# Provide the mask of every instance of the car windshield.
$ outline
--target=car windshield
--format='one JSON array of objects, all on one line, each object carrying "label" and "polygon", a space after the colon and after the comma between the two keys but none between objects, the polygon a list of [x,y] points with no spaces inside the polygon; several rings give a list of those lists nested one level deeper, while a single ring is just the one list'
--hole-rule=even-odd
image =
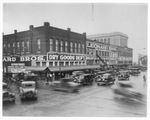
[{"label": "car windshield", "polygon": [[32,84],[22,84],[22,87],[25,88],[32,88],[36,85]]},{"label": "car windshield", "polygon": [[9,87],[7,85],[3,85],[3,89],[7,89]]},{"label": "car windshield", "polygon": [[104,79],[105,78],[109,77],[109,74],[103,74]]},{"label": "car windshield", "polygon": [[126,71],[122,71],[119,73],[123,74],[127,74],[127,72]]}]

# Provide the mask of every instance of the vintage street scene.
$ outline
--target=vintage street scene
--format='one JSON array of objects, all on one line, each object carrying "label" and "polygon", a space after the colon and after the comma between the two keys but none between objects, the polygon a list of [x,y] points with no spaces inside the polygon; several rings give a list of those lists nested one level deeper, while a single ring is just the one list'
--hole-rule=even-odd
[{"label": "vintage street scene", "polygon": [[58,3],[3,3],[3,14],[2,57],[2,81],[2,113],[3,117],[134,117],[147,118],[148,100],[147,96],[148,92],[147,88],[148,78],[147,53],[148,47],[147,43],[148,9],[148,3]]}]

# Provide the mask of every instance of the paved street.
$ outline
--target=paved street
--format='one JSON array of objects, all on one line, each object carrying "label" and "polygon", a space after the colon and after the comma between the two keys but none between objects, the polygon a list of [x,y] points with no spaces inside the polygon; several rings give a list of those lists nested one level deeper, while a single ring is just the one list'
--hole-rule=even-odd
[{"label": "paved street", "polygon": [[143,77],[142,79],[143,74],[147,74],[142,72],[140,76],[131,76],[130,79],[134,84],[135,88],[136,89],[141,92],[142,92],[145,97],[143,98],[143,102],[139,103],[128,102],[121,99],[116,98],[111,88],[112,86],[108,87],[104,86],[97,86],[97,84],[93,84],[92,86],[88,86],[82,87],[79,91],[79,93],[71,93],[60,91],[54,91],[48,86],[46,86],[38,90],[38,100],[36,101],[25,101],[21,102],[19,97],[19,93],[16,87],[14,86],[11,87],[16,94],[16,100],[15,104],[8,103],[8,102],[3,104],[3,115],[6,116],[50,116],[61,117],[65,116],[76,117],[146,117],[147,108],[146,99],[146,85],[143,81]]}]

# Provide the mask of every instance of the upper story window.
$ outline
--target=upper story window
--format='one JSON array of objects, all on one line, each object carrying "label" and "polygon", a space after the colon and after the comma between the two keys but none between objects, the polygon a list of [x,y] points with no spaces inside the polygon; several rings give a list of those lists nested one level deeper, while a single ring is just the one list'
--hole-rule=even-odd
[{"label": "upper story window", "polygon": [[10,43],[8,43],[8,53],[10,53]]},{"label": "upper story window", "polygon": [[77,53],[77,43],[75,41],[75,53]]},{"label": "upper story window", "polygon": [[87,50],[86,48],[87,52],[86,54],[90,54],[89,51],[88,47]]},{"label": "upper story window", "polygon": [[70,52],[73,53],[73,42],[70,42]]},{"label": "upper story window", "polygon": [[29,52],[29,41],[30,40],[26,41],[26,52]]},{"label": "upper story window", "polygon": [[21,43],[17,42],[17,53],[19,53],[20,49],[20,44]]},{"label": "upper story window", "polygon": [[37,41],[37,51],[40,51],[41,49],[41,42],[39,38]]},{"label": "upper story window", "polygon": [[101,56],[101,51],[99,51],[99,56]]},{"label": "upper story window", "polygon": [[5,52],[6,48],[6,44],[4,42],[3,47],[3,53],[6,53],[6,50]]},{"label": "upper story window", "polygon": [[15,53],[15,42],[13,42],[13,53]]},{"label": "upper story window", "polygon": [[101,39],[101,42],[103,42],[103,39]]},{"label": "upper story window", "polygon": [[55,42],[56,43],[55,50],[58,51],[59,49],[59,44],[57,39]]},{"label": "upper story window", "polygon": [[104,56],[104,51],[102,51],[102,56]]},{"label": "upper story window", "polygon": [[106,43],[106,39],[104,39],[104,43]]},{"label": "upper story window", "polygon": [[49,41],[50,47],[50,51],[53,51],[53,39],[50,39]]},{"label": "upper story window", "polygon": [[81,44],[79,42],[78,47],[78,53],[81,53]]},{"label": "upper story window", "polygon": [[61,39],[60,44],[60,51],[63,52],[63,41]]},{"label": "upper story window", "polygon": [[65,52],[68,52],[68,43],[69,42],[65,41]]},{"label": "upper story window", "polygon": [[26,51],[25,50],[24,47],[25,49],[24,42],[25,41],[22,41],[22,52]]},{"label": "upper story window", "polygon": [[88,46],[91,46],[91,43],[89,41]]},{"label": "upper story window", "polygon": [[108,38],[108,44],[110,44],[110,38]]},{"label": "upper story window", "polygon": [[85,51],[84,48],[85,50],[85,45],[83,43],[82,46],[82,52],[84,55]]}]

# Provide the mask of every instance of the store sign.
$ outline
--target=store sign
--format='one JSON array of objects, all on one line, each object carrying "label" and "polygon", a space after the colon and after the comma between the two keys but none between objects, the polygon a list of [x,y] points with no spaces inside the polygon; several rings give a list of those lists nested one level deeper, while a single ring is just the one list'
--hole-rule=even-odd
[{"label": "store sign", "polygon": [[[93,48],[97,50],[112,50],[116,51],[116,48],[115,48],[111,46],[104,45],[96,43],[91,42],[87,42],[87,47]],[[89,45],[89,43],[90,43],[90,44]]]},{"label": "store sign", "polygon": [[48,60],[85,60],[86,59],[85,55],[75,55],[61,54],[56,54],[48,53]]},{"label": "store sign", "polygon": [[15,66],[23,64],[26,66],[31,66],[32,61],[46,61],[47,60],[46,56],[40,56],[42,55],[38,56],[25,56],[15,57],[17,56],[13,57],[15,56],[11,57],[4,57],[3,59],[3,63],[8,66]]},{"label": "store sign", "polygon": [[[101,45],[96,43],[91,42],[87,42],[87,47],[98,49],[107,50],[108,48],[109,47],[105,45]],[[89,45],[89,43],[90,43],[90,44]]]},{"label": "store sign", "polygon": [[45,61],[46,60],[46,56],[21,56],[19,57],[4,57],[3,60],[5,62],[14,62],[18,61],[22,62],[29,61]]}]

